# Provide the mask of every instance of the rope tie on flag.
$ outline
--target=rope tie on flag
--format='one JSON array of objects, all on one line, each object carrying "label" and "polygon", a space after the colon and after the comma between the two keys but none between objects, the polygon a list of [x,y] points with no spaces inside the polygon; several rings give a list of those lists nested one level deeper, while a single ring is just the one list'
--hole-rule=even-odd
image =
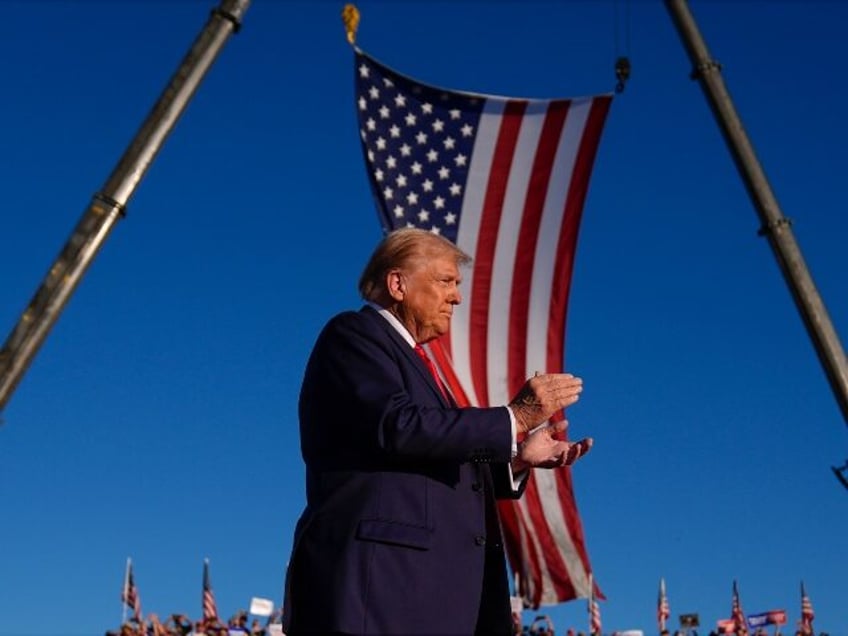
[{"label": "rope tie on flag", "polygon": [[342,19],[345,27],[347,39],[350,45],[355,45],[356,33],[359,25],[360,17],[359,11],[354,4],[346,4],[342,11]]},{"label": "rope tie on flag", "polygon": [[629,59],[630,39],[630,5],[629,0],[624,0],[625,5],[624,10],[623,28],[624,34],[624,43],[623,50],[620,42],[621,37],[619,33],[619,4],[616,0],[614,4],[615,15],[614,22],[614,36],[616,53],[615,72],[617,82],[615,88],[615,93],[623,93],[625,85],[630,76],[631,66]]}]

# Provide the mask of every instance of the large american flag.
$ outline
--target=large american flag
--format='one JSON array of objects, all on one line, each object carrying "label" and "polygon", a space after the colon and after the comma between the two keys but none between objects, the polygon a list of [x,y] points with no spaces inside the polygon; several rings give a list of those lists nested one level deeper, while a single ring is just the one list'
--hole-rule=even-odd
[{"label": "large american flag", "polygon": [[216,603],[213,591],[211,586],[208,567],[208,560],[204,560],[203,579],[202,602],[202,615],[204,620],[213,620],[217,619],[218,615]]},{"label": "large american flag", "polygon": [[811,601],[805,590],[804,583],[801,581],[801,620],[800,622],[801,632],[806,635],[813,635],[813,628],[812,624],[815,616]]},{"label": "large american flag", "polygon": [[131,563],[128,563],[127,574],[124,589],[122,593],[122,600],[125,606],[133,611],[133,615],[136,620],[141,620],[141,606],[140,597],[135,582]]},{"label": "large american flag", "polygon": [[666,592],[664,578],[661,578],[658,596],[657,611],[657,616],[659,631],[662,632],[666,631],[666,622],[670,616],[670,608]]},{"label": "large american flag", "polygon": [[[427,85],[397,73],[355,49],[356,104],[363,150],[381,225],[386,231],[402,227],[420,227],[449,238],[475,259],[470,280],[463,284],[464,302],[454,310],[451,332],[429,347],[460,405],[505,405],[533,373],[563,371],[565,316],[578,228],[592,165],[612,96],[549,100],[513,99],[446,90]],[[534,471],[522,500],[498,502],[510,565],[519,582],[518,592],[532,607],[591,596],[590,565],[572,489],[570,469]]]}]

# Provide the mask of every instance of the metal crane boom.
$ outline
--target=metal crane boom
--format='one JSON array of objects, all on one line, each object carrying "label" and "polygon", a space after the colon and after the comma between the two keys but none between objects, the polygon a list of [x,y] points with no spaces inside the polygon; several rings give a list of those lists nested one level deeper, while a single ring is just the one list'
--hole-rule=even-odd
[{"label": "metal crane boom", "polygon": [[719,65],[711,59],[709,52],[685,0],[664,0],[694,68],[691,76],[699,81],[762,223],[760,233],[767,238],[809,334],[847,425],[848,423],[848,361],[823,301],[808,270],[792,231],[790,221],[785,218],[749,140],[721,76]]},{"label": "metal crane boom", "polygon": [[21,379],[76,287],[117,221],[124,213],[127,203],[205,75],[230,36],[238,30],[251,0],[223,0],[212,12],[207,22],[104,185],[94,196],[48,273],[0,350],[0,412],[4,408]]}]

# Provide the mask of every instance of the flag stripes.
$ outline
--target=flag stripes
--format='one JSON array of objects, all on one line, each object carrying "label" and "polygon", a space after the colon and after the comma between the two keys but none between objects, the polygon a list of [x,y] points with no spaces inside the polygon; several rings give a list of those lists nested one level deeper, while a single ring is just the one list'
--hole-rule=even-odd
[{"label": "flag stripes", "polygon": [[209,574],[208,560],[204,560],[203,578],[202,601],[202,615],[205,620],[214,620],[218,618],[218,612],[214,594],[211,585]]}]

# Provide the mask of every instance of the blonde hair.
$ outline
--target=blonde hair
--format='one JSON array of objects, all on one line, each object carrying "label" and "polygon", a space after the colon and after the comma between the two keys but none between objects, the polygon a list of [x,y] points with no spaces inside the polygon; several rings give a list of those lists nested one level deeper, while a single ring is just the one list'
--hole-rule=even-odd
[{"label": "blonde hair", "polygon": [[458,265],[468,265],[472,258],[449,240],[439,235],[426,230],[415,228],[402,228],[391,232],[378,244],[361,274],[358,285],[359,292],[365,300],[376,301],[385,289],[386,276],[391,270],[409,268],[415,266],[417,261],[427,260],[440,256],[453,256]]}]

